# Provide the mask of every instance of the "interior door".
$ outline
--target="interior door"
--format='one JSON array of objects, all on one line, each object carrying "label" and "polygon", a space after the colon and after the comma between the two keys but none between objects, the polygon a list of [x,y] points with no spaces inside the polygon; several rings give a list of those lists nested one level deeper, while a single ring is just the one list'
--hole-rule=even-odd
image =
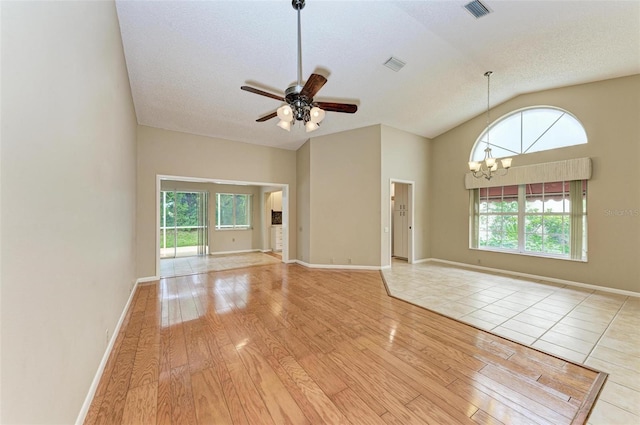
[{"label": "interior door", "polygon": [[393,232],[392,236],[393,240],[392,249],[392,255],[395,257],[404,258],[408,258],[408,234],[409,230],[408,203],[408,185],[401,183],[394,183],[393,225]]}]

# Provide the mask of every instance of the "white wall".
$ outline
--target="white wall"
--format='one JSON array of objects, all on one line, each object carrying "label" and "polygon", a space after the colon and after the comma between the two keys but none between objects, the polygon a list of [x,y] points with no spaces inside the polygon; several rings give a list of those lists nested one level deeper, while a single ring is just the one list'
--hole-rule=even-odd
[{"label": "white wall", "polygon": [[0,422],[6,424],[69,424],[75,421],[106,347],[106,329],[112,333],[127,300],[135,275],[135,148],[136,124],[114,2],[1,2],[2,69],[1,224],[2,230],[1,257],[2,305],[1,318],[2,356],[2,390]]}]

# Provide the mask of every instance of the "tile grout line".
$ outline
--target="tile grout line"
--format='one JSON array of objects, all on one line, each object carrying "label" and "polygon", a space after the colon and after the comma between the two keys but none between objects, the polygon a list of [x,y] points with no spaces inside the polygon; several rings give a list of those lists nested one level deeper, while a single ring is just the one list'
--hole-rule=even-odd
[{"label": "tile grout line", "polygon": [[613,317],[609,322],[607,326],[603,331],[598,339],[594,344],[592,349],[591,349],[587,355],[583,364],[587,361],[592,354],[595,349],[603,338],[606,333],[611,327],[613,323],[618,316],[620,312],[629,299],[627,296],[625,300],[622,304],[618,309]]}]

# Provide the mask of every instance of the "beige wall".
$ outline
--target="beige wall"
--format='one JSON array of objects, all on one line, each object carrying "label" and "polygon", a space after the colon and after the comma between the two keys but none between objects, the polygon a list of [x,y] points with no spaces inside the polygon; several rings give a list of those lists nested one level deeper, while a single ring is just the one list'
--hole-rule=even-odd
[{"label": "beige wall", "polygon": [[2,144],[1,148],[2,192],[2,296],[1,335],[2,341],[1,382],[2,390],[0,422],[4,424],[69,424],[76,420],[106,347],[106,329],[111,335],[128,298],[135,276],[135,151],[136,124],[114,2],[2,2]]},{"label": "beige wall", "polygon": [[[390,249],[392,224],[390,214],[390,179],[410,181],[414,182],[414,227],[413,231],[414,243],[413,259],[418,260],[430,257],[429,221],[430,207],[430,182],[429,177],[430,143],[428,139],[407,132],[383,125],[381,129],[382,168],[381,191],[381,207],[382,217],[381,236],[382,240],[381,255],[381,266],[390,266]],[[389,229],[388,233],[384,231],[385,227]]]},{"label": "beige wall", "polygon": [[[270,184],[288,184],[291,192],[289,203],[290,210],[295,212],[296,198],[296,151],[271,148],[142,126],[138,126],[137,201],[137,277],[156,276],[156,212],[156,176],[161,175]],[[289,238],[289,252],[296,253],[295,234]],[[296,229],[295,214],[290,217],[290,226]]]},{"label": "beige wall", "polygon": [[311,202],[310,200],[311,196],[310,188],[311,184],[310,179],[310,149],[311,141],[307,141],[297,152],[297,215],[297,229],[292,228],[292,233],[297,234],[297,259],[307,263],[310,262],[310,234],[311,230],[310,221],[312,212],[310,208]]},{"label": "beige wall", "polygon": [[310,203],[309,264],[325,264],[373,266],[380,266],[380,204],[381,159],[380,140],[380,126],[372,126],[311,139],[310,148]]},{"label": "beige wall", "polygon": [[563,279],[625,290],[640,292],[640,263],[637,256],[640,243],[640,172],[638,165],[640,155],[640,75],[522,95],[492,109],[492,117],[499,117],[513,110],[534,105],[552,105],[568,110],[582,122],[587,132],[588,144],[532,154],[514,158],[514,166],[591,156],[593,163],[593,176],[588,185],[588,263],[472,250],[468,248],[468,194],[464,187],[463,178],[472,145],[485,126],[485,116],[480,116],[434,139],[430,166],[432,183],[431,220],[431,247],[432,257],[465,263]]}]

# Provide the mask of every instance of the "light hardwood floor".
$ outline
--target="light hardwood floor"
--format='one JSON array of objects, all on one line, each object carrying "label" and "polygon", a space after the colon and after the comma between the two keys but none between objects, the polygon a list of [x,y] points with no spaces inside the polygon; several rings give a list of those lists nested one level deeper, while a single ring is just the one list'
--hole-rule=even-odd
[{"label": "light hardwood floor", "polygon": [[84,424],[324,424],[422,424],[426,423],[549,424],[583,423],[607,375],[543,353],[388,296],[379,272],[359,271],[316,271],[293,265],[278,264],[172,278],[138,288]]}]

